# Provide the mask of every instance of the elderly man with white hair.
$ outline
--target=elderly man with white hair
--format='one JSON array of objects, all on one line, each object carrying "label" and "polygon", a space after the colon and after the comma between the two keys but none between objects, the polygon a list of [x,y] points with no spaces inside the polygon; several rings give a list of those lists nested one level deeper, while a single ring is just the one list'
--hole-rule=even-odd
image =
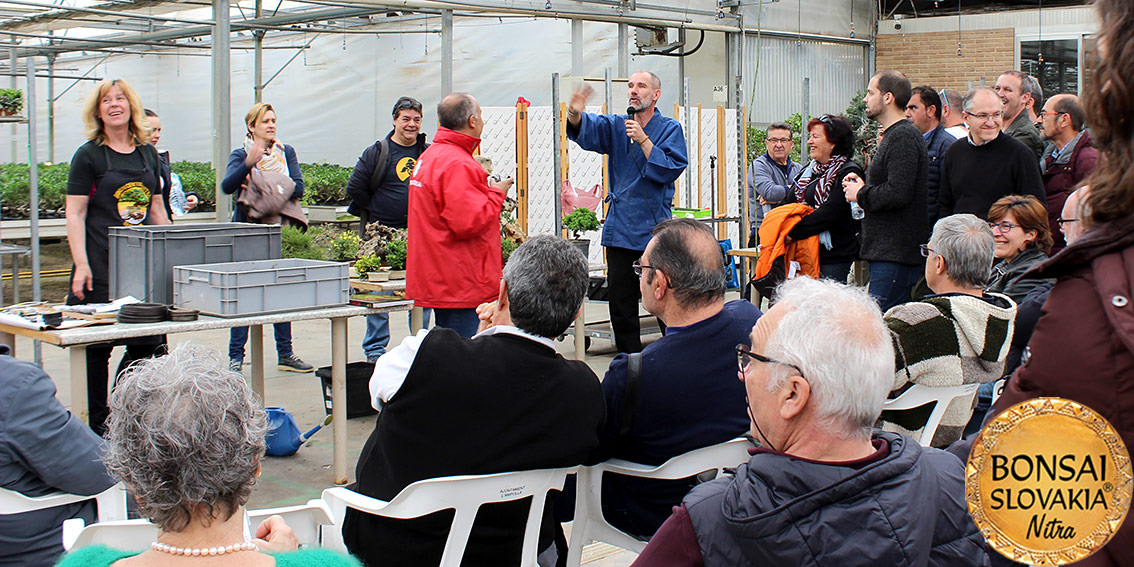
[{"label": "elderly man with white hair", "polygon": [[[921,248],[926,259],[925,279],[933,294],[922,299],[893,307],[885,315],[884,320],[893,333],[898,348],[892,398],[899,396],[915,384],[931,387],[943,387],[989,383],[1001,377],[1013,334],[1017,308],[1009,296],[984,291],[988,281],[996,246],[992,232],[985,221],[971,214],[957,214],[940,219],[935,225],[929,243]],[[973,395],[951,400],[931,441],[933,447],[943,448],[960,439],[973,411]],[[882,429],[920,437],[934,406],[928,405],[909,410],[882,412]]]},{"label": "elderly man with white hair", "polygon": [[952,455],[923,447],[901,435],[872,430],[893,380],[893,345],[876,303],[864,291],[837,283],[800,277],[781,284],[774,307],[755,324],[748,345],[737,345],[738,375],[745,383],[753,435],[764,445],[732,475],[693,488],[635,561],[634,566],[799,565],[988,565],[982,539],[968,515],[964,497],[963,464]]}]

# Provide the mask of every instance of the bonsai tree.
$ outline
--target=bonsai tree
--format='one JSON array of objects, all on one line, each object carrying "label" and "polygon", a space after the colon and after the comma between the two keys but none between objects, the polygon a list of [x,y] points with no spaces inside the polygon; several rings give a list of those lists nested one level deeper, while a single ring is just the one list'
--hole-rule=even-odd
[{"label": "bonsai tree", "polygon": [[339,234],[332,239],[331,244],[331,252],[333,257],[337,259],[350,259],[358,256],[361,239],[355,232],[348,231]]},{"label": "bonsai tree", "polygon": [[393,240],[387,243],[385,250],[385,258],[392,270],[405,270],[406,266],[407,244],[405,240]]},{"label": "bonsai tree", "polygon": [[354,266],[359,275],[362,276],[370,272],[378,270],[382,265],[382,261],[381,257],[374,255],[368,255],[360,258],[355,262]]},{"label": "bonsai tree", "polygon": [[585,208],[577,208],[563,219],[563,225],[567,230],[571,231],[573,239],[577,241],[583,232],[597,230],[601,226],[595,212]]},{"label": "bonsai tree", "polygon": [[0,110],[6,115],[16,115],[23,109],[23,92],[17,89],[0,89]]}]

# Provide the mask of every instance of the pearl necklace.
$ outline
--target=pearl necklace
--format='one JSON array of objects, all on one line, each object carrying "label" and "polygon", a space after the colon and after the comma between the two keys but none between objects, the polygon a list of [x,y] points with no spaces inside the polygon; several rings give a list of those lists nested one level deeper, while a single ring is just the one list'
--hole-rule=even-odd
[{"label": "pearl necklace", "polygon": [[258,545],[250,541],[224,546],[205,548],[189,548],[175,547],[168,544],[160,543],[155,541],[151,543],[151,548],[156,551],[173,555],[190,556],[194,557],[205,556],[216,556],[245,551],[259,551]]}]

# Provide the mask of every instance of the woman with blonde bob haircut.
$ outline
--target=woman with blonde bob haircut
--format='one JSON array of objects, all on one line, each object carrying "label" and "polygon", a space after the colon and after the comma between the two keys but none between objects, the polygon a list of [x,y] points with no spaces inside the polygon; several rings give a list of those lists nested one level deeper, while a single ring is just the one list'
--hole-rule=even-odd
[{"label": "woman with blonde bob haircut", "polygon": [[[113,226],[132,226],[170,223],[160,193],[162,170],[156,149],[148,143],[152,133],[144,118],[142,103],[136,91],[122,79],[98,82],[86,101],[82,114],[87,127],[85,134],[89,140],[78,149],[71,160],[66,199],[66,221],[68,242],[73,262],[70,291],[66,301],[68,305],[109,302],[109,228]],[[87,348],[88,400],[91,428],[101,434],[107,413],[106,402],[109,378],[108,363],[113,345],[100,345]],[[118,369],[122,370],[129,361],[152,356],[161,348],[164,337],[127,341],[127,353]]]},{"label": "woman with blonde bob haircut", "polygon": [[106,450],[103,460],[112,476],[122,481],[133,492],[141,515],[158,526],[157,539],[142,553],[99,546],[84,547],[64,557],[60,567],[139,567],[197,563],[219,566],[270,566],[359,567],[354,559],[321,549],[297,551],[297,538],[281,517],[273,516],[255,528],[254,540],[243,510],[259,472],[265,450],[266,414],[242,375],[227,370],[218,352],[199,346],[181,345],[165,356],[140,362],[124,372],[111,397]]}]

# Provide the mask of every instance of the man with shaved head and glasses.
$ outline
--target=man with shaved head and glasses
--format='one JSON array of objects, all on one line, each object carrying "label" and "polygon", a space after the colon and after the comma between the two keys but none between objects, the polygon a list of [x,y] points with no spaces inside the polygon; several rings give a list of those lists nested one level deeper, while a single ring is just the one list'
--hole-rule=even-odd
[{"label": "man with shaved head and glasses", "polygon": [[[671,219],[658,224],[639,261],[634,262],[645,309],[668,325],[666,335],[640,352],[640,370],[636,382],[630,375],[630,356],[622,353],[614,359],[602,383],[608,416],[600,437],[600,447],[593,460],[616,458],[656,466],[675,456],[742,436],[748,428],[743,386],[735,378],[734,345],[742,341],[762,313],[744,299],[725,303],[725,260],[713,232],[706,225],[691,219]],[[604,475],[603,514],[611,524],[633,535],[650,537],[693,485],[690,480],[663,481]]]},{"label": "man with shaved head and glasses", "polygon": [[990,207],[995,201],[1009,194],[1033,195],[1045,203],[1045,193],[1038,162],[1029,147],[1002,130],[1005,108],[998,93],[989,87],[977,87],[964,96],[962,103],[962,114],[969,127],[969,133],[965,140],[960,140],[950,146],[946,152],[942,166],[937,207],[938,219],[959,213],[969,213],[987,220]]},{"label": "man with shaved head and glasses", "polygon": [[724,355],[746,390],[751,432],[763,446],[734,472],[693,488],[650,541],[633,566],[792,565],[988,565],[983,539],[968,515],[964,492],[964,466],[956,457],[936,449],[924,448],[907,437],[872,429],[893,381],[894,355],[892,341],[876,302],[863,290],[830,281],[799,277],[780,285],[773,308],[755,324],[747,341]]}]

